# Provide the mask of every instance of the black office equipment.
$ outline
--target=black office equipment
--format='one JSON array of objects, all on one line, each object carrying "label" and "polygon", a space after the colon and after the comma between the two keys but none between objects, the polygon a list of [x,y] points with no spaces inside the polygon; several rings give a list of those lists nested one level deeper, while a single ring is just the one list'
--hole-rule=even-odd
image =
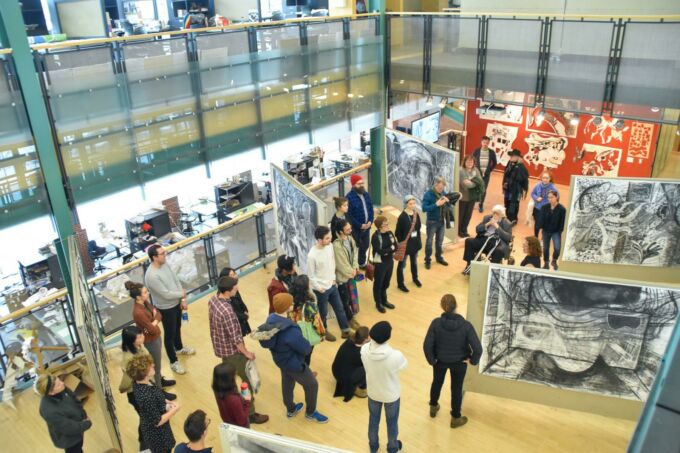
[{"label": "black office equipment", "polygon": [[64,281],[61,270],[59,266],[57,255],[49,253],[50,254],[36,256],[26,259],[19,259],[19,268],[22,281],[25,287],[32,294],[42,287],[56,288],[59,289],[64,288]]},{"label": "black office equipment", "polygon": [[309,155],[307,155],[300,158],[300,160],[283,160],[283,169],[291,176],[299,182],[304,185],[308,184],[312,180],[311,169],[319,164],[319,158]]},{"label": "black office equipment", "polygon": [[164,210],[153,210],[139,215],[125,221],[126,231],[130,247],[131,253],[148,248],[148,246],[157,242],[159,238],[171,232],[171,226],[168,212]]},{"label": "black office equipment", "polygon": [[256,202],[255,190],[252,181],[243,181],[245,182],[222,184],[215,186],[215,200],[218,210],[218,219],[219,223],[223,223],[228,220],[227,215],[234,211],[245,207]]}]

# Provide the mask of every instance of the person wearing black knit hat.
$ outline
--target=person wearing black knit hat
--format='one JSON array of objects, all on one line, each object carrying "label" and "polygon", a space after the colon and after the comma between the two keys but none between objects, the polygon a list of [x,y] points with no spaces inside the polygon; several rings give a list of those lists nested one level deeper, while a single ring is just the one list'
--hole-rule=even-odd
[{"label": "person wearing black knit hat", "polygon": [[379,446],[379,439],[378,432],[382,407],[385,407],[388,438],[387,449],[388,453],[393,453],[402,449],[402,442],[398,440],[398,421],[400,402],[400,390],[399,373],[405,369],[408,363],[402,352],[392,348],[387,342],[391,337],[392,327],[388,321],[380,321],[371,328],[369,333],[371,341],[361,347],[361,357],[366,373],[367,388],[369,411],[369,425],[368,430],[370,453],[378,452]]}]

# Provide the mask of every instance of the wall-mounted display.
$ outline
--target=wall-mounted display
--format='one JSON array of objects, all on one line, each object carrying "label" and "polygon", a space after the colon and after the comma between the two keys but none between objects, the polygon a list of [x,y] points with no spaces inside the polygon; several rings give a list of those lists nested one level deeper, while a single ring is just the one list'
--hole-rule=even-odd
[{"label": "wall-mounted display", "polygon": [[500,170],[508,161],[507,152],[514,148],[521,150],[527,168],[531,176],[538,177],[545,168],[551,171],[555,182],[568,185],[571,175],[635,177],[650,177],[656,144],[660,125],[635,121],[612,118],[605,115],[598,116],[531,107],[515,107],[521,110],[522,121],[516,122],[516,115],[501,114],[505,110],[487,109],[478,101],[468,101],[466,116],[466,127],[465,154],[471,154],[480,144],[483,135],[491,137],[491,147],[496,152]]},{"label": "wall-mounted display", "polygon": [[427,190],[431,188],[435,178],[442,175],[445,179],[447,192],[455,189],[456,173],[458,153],[437,145],[426,143],[409,135],[387,129],[386,134],[386,160],[388,193],[396,198],[398,203],[396,206],[401,206],[401,201],[407,195],[415,195],[419,210],[422,197]]},{"label": "wall-mounted display", "polygon": [[680,291],[664,288],[637,286],[514,269],[492,267],[489,271],[487,295],[482,334],[483,353],[479,367],[480,374],[505,379],[516,380],[558,388],[642,401],[647,397],[677,318],[680,301]]},{"label": "wall-mounted display", "polygon": [[667,267],[680,266],[680,183],[649,180],[633,180],[575,177],[573,182],[563,261]]},{"label": "wall-mounted display", "polygon": [[289,176],[285,171],[272,163],[271,168],[273,205],[275,213],[279,252],[295,257],[297,265],[301,273],[306,273],[307,254],[315,243],[314,230],[320,223],[320,219],[327,219],[325,203],[302,185]]},{"label": "wall-mounted display", "polygon": [[441,113],[437,112],[414,121],[411,124],[411,131],[412,135],[425,141],[433,143],[437,142],[439,138],[440,121]]}]

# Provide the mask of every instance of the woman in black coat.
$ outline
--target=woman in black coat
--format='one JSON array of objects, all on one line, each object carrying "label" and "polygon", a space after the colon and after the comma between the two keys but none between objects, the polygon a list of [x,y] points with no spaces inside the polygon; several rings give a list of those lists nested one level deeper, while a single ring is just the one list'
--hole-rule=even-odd
[{"label": "woman in black coat", "polygon": [[40,414],[47,424],[50,436],[55,447],[63,449],[68,453],[83,453],[84,432],[92,427],[92,423],[73,392],[65,387],[64,383],[59,378],[48,375],[40,375],[35,386],[42,397],[40,404]]},{"label": "woman in black coat", "polygon": [[332,364],[332,373],[336,380],[336,387],[333,397],[344,396],[343,402],[348,402],[355,396],[362,398],[367,397],[366,384],[366,376],[360,352],[361,346],[369,341],[369,329],[363,325],[357,329],[352,337],[346,340],[339,349]]},{"label": "woman in black coat", "polygon": [[[421,221],[416,209],[416,198],[412,195],[407,195],[404,199],[404,209],[398,218],[395,233],[396,238],[399,244],[407,239],[406,252],[403,260],[397,263],[397,278],[398,288],[404,292],[410,292],[404,283],[404,270],[407,257],[410,261],[411,275],[414,283],[417,287],[421,287],[422,285],[418,278],[417,257],[418,252],[422,247],[422,242],[420,233],[421,225]],[[409,232],[415,218],[415,224],[410,234]]]},{"label": "woman in black coat", "polygon": [[388,221],[385,216],[377,216],[374,221],[377,231],[375,231],[371,239],[371,259],[374,264],[374,272],[373,295],[377,310],[381,313],[385,313],[385,308],[394,309],[394,305],[388,302],[387,297],[387,290],[389,287],[394,265],[393,254],[396,249],[397,242],[394,234],[390,231]]},{"label": "woman in black coat", "polygon": [[564,227],[566,213],[566,209],[559,202],[559,194],[555,191],[548,191],[548,203],[542,207],[539,222],[539,226],[542,231],[543,250],[544,258],[544,269],[549,269],[548,263],[550,256],[550,244],[552,240],[554,249],[551,264],[554,270],[558,270],[557,259],[559,258],[561,247],[561,237]]}]

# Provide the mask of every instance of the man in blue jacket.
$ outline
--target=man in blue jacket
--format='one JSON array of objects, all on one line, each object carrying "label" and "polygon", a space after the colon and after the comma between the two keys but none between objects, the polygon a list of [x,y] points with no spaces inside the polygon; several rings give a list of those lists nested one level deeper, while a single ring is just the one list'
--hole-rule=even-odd
[{"label": "man in blue jacket", "polygon": [[366,255],[369,247],[370,237],[370,231],[374,218],[374,213],[371,199],[365,188],[363,179],[359,174],[354,174],[349,178],[353,188],[347,193],[348,207],[347,217],[352,226],[352,234],[359,249],[358,263],[360,268],[364,268],[366,264]]},{"label": "man in blue jacket", "polygon": [[425,192],[422,202],[422,208],[426,215],[426,235],[425,258],[425,268],[429,270],[431,266],[432,244],[434,238],[435,240],[435,256],[437,263],[447,266],[449,265],[443,258],[443,243],[445,228],[444,207],[448,200],[444,195],[444,191],[446,184],[445,179],[441,176],[436,177],[432,188]]},{"label": "man in blue jacket", "polygon": [[305,361],[305,357],[312,352],[312,346],[303,336],[300,327],[287,317],[293,308],[293,297],[287,293],[279,293],[274,296],[273,303],[275,312],[269,315],[265,324],[252,336],[259,340],[262,346],[271,350],[275,364],[281,369],[283,402],[286,407],[288,419],[294,416],[304,407],[303,403],[294,403],[294,388],[296,382],[303,386],[307,406],[306,413],[306,419],[320,423],[327,423],[329,418],[316,411],[318,388],[318,383],[315,376]]}]

